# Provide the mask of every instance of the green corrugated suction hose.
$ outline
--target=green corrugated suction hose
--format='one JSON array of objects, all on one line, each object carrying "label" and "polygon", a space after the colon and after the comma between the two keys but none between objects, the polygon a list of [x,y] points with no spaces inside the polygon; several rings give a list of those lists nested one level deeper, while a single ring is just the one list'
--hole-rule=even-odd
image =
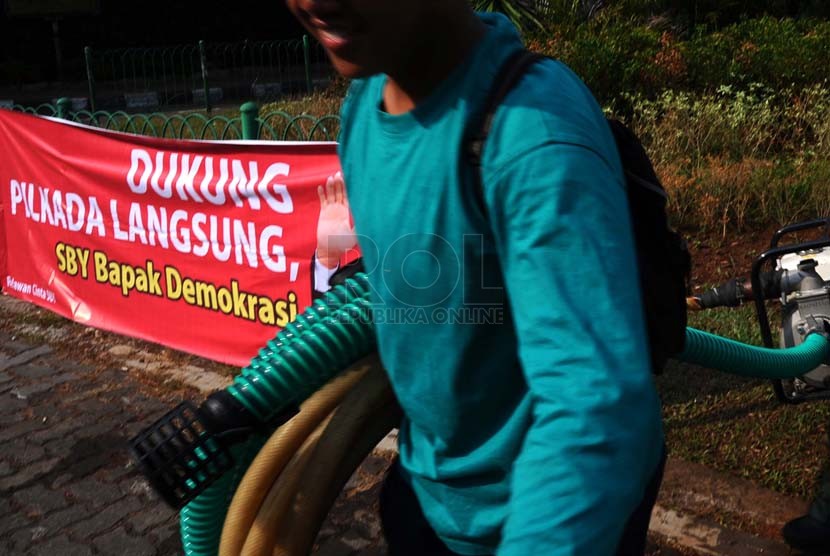
[{"label": "green corrugated suction hose", "polygon": [[368,354],[374,348],[374,330],[370,323],[368,294],[369,290],[366,275],[361,273],[347,280],[344,285],[336,287],[298,317],[295,321],[278,334],[273,342],[269,342],[235,380],[228,390],[235,398],[264,423],[293,405],[297,405],[349,364]]},{"label": "green corrugated suction hose", "polygon": [[[361,273],[334,288],[304,312],[265,346],[227,389],[241,404],[264,423],[284,410],[298,405],[343,369],[373,351],[375,343],[374,330],[370,322],[369,288],[366,275]],[[230,501],[245,471],[266,439],[260,435],[256,435],[244,444],[233,448],[235,467],[182,509],[180,519],[183,548],[187,556],[213,556],[217,554],[222,528]]]},{"label": "green corrugated suction hose", "polygon": [[803,375],[826,361],[828,356],[828,340],[822,335],[815,333],[808,335],[803,343],[795,347],[783,349],[772,349],[753,346],[741,343],[692,328],[687,328],[685,350],[677,359],[733,374],[758,378],[775,379],[795,378]]},{"label": "green corrugated suction hose", "polygon": [[267,438],[261,435],[254,435],[243,444],[230,448],[236,462],[235,467],[224,475],[180,511],[180,528],[183,550],[187,556],[216,556],[223,525],[230,502],[246,470],[262,447]]},{"label": "green corrugated suction hose", "polygon": [[[316,302],[268,343],[234,381],[228,391],[261,421],[266,422],[287,408],[298,405],[336,374],[374,349],[375,339],[369,313],[369,288],[366,275],[361,273],[349,279]],[[685,348],[679,359],[735,374],[765,378],[787,378],[801,376],[827,360],[828,340],[819,334],[810,334],[800,346],[784,349],[766,349],[743,344],[688,327]],[[181,511],[181,529],[184,549],[187,556],[213,556],[217,555],[222,527],[230,500],[245,470],[266,439],[258,435],[244,444],[233,449],[237,466],[190,503]]]}]

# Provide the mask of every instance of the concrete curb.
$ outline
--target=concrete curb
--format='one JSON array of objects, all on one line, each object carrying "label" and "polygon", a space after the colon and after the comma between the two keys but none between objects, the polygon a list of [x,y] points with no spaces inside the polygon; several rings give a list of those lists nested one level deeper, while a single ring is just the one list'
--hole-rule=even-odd
[{"label": "concrete curb", "polygon": [[[781,527],[789,520],[804,514],[808,504],[805,500],[784,495],[758,486],[750,481],[697,464],[675,459],[669,459],[651,523],[650,530],[674,543],[703,555],[745,556],[761,554],[768,556],[789,555],[793,553],[780,536]],[[717,522],[730,524],[725,526]]]},{"label": "concrete curb", "polygon": [[792,553],[785,544],[738,531],[726,529],[712,522],[693,515],[684,515],[676,511],[657,505],[654,509],[649,529],[651,533],[656,533],[674,544],[702,555],[713,556],[787,556]]},{"label": "concrete curb", "polygon": [[[780,538],[780,528],[789,520],[804,514],[808,504],[805,500],[788,496],[759,487],[750,481],[697,464],[676,459],[669,459],[657,503],[652,514],[649,532],[690,553],[711,556],[789,556],[795,553]],[[377,458],[391,458],[397,450],[397,429],[393,431],[378,444],[372,455]],[[712,516],[724,518],[741,524],[741,528],[723,526],[715,521]]]}]

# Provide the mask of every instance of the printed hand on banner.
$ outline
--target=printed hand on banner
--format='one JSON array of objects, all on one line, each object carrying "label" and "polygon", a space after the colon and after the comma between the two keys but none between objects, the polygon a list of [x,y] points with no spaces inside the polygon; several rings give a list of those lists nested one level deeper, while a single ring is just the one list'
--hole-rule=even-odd
[{"label": "printed hand on banner", "polygon": [[356,245],[356,239],[353,226],[350,221],[351,217],[342,174],[338,172],[328,178],[325,187],[318,185],[318,194],[321,206],[317,230],[317,247],[316,256],[318,261],[327,268],[332,269],[337,267],[343,254]]}]

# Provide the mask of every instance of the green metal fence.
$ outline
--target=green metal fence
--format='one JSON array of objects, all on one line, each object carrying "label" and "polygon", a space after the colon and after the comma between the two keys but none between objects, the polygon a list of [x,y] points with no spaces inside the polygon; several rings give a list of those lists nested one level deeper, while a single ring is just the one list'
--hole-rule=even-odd
[{"label": "green metal fence", "polygon": [[238,114],[220,115],[207,115],[200,113],[167,113],[129,114],[123,111],[73,111],[71,100],[67,98],[60,98],[56,105],[45,104],[35,107],[13,106],[13,110],[41,116],[50,116],[109,130],[163,138],[222,140],[254,139],[280,141],[333,141],[337,139],[340,127],[339,116],[331,114],[318,117],[307,115],[293,115],[280,111],[272,111],[260,115],[258,105],[250,101],[240,106]]},{"label": "green metal fence", "polygon": [[85,47],[85,60],[91,110],[116,106],[131,109],[159,106],[200,105],[208,111],[219,102],[248,100],[269,101],[287,93],[310,92],[316,81],[327,79],[331,74],[331,67],[320,45],[305,35],[302,39],[267,41],[246,41],[234,43],[213,43],[202,41],[198,43],[163,47],[130,48],[102,50]]}]

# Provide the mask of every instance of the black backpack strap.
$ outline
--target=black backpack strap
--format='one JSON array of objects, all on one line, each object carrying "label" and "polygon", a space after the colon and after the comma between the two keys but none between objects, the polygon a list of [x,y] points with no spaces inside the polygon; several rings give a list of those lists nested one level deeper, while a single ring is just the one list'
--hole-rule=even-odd
[{"label": "black backpack strap", "polygon": [[527,71],[531,65],[547,57],[522,48],[511,54],[501,66],[494,80],[482,110],[470,120],[467,127],[463,152],[474,173],[475,198],[483,215],[487,215],[483,192],[483,184],[481,170],[483,150],[485,142],[491,130],[496,111],[509,93]]}]

